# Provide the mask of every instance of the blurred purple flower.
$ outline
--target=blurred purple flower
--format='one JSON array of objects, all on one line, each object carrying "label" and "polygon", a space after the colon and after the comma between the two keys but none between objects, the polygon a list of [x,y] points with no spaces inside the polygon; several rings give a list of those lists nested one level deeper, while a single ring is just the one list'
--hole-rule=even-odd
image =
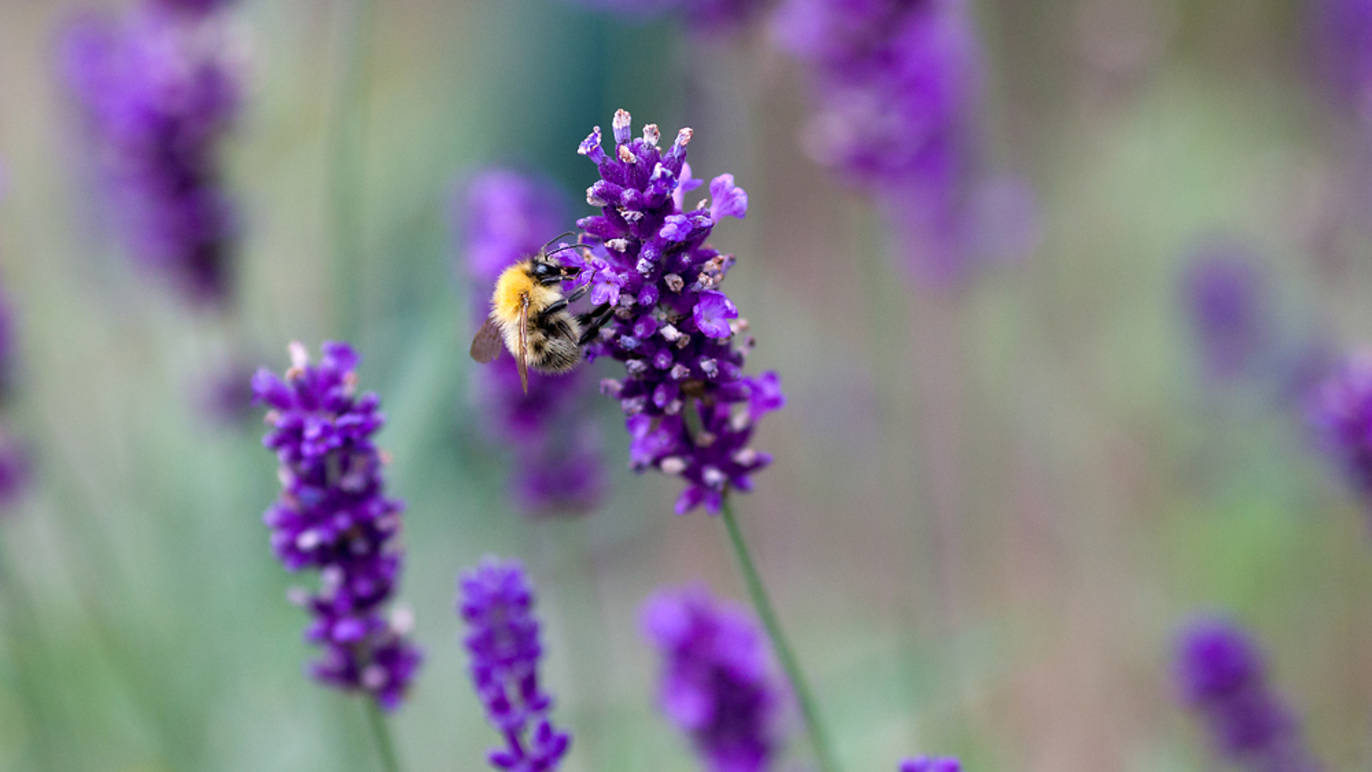
[{"label": "blurred purple flower", "polygon": [[[980,49],[961,0],[786,0],[776,17],[775,33],[781,45],[809,66],[815,108],[801,135],[810,155],[874,198],[888,219],[898,246],[915,276],[937,285],[953,285],[967,278],[979,262],[1016,256],[1031,249],[1034,227],[1021,224],[1033,203],[1012,202],[1022,211],[1007,213],[1022,222],[999,222],[997,208],[1006,201],[986,201],[982,191],[1001,192],[978,179],[975,110],[981,96]],[[1028,189],[1021,184],[1016,195],[1028,196]]]},{"label": "blurred purple flower", "polygon": [[1317,0],[1314,10],[1314,34],[1311,43],[1316,55],[1316,62],[1323,76],[1338,98],[1345,101],[1351,113],[1364,119],[1372,119],[1372,0]]},{"label": "blurred purple flower", "polygon": [[0,507],[5,507],[14,503],[27,487],[29,479],[29,460],[27,451],[4,431],[0,431]]},{"label": "blurred purple flower", "polygon": [[784,701],[767,652],[766,641],[751,618],[735,605],[715,601],[703,588],[661,593],[648,600],[643,612],[644,632],[662,655],[659,688],[660,705],[667,717],[686,733],[708,769],[718,772],[754,772],[767,768],[778,746],[776,723]]},{"label": "blurred purple flower", "polygon": [[254,368],[240,360],[234,360],[212,370],[196,385],[198,406],[203,416],[215,423],[226,425],[240,424],[254,412],[254,393],[251,380]]},{"label": "blurred purple flower", "polygon": [[1268,321],[1270,314],[1266,284],[1253,251],[1237,241],[1213,240],[1193,251],[1187,259],[1182,279],[1182,290],[1186,310],[1206,371],[1216,378],[1227,379],[1253,372],[1270,354],[1274,339]]},{"label": "blurred purple flower", "polygon": [[[727,490],[750,491],[752,474],[770,463],[771,457],[748,446],[755,424],[761,415],[784,404],[774,372],[755,379],[743,374],[744,350],[753,344],[749,337],[736,349],[733,338],[748,327],[720,286],[734,259],[704,244],[720,217],[744,215],[748,199],[730,175],[720,175],[710,184],[716,200],[690,211],[683,210],[681,192],[691,172],[684,158],[693,131],[683,128],[669,149],[659,150],[659,127],[645,125],[642,138],[630,139],[630,114],[620,109],[613,118],[614,154],[606,154],[598,126],[578,150],[596,164],[601,178],[587,189],[587,203],[601,208],[601,214],[578,220],[585,242],[593,245],[592,256],[568,253],[566,261],[582,268],[577,282],[592,285],[591,303],[608,305],[613,314],[598,338],[585,347],[589,358],[608,356],[624,364],[627,378],[602,382],[602,392],[619,399],[631,440],[631,465],[637,472],[652,467],[689,483],[675,504],[678,514],[702,505],[716,513]],[[772,395],[767,401],[752,399],[760,390]]]},{"label": "blurred purple flower", "polygon": [[900,764],[899,772],[961,772],[962,767],[957,759],[944,757],[940,758],[922,756],[903,760]]},{"label": "blurred purple flower", "polygon": [[556,769],[570,746],[571,735],[554,729],[548,718],[553,700],[539,686],[538,668],[543,652],[538,621],[533,612],[534,600],[533,589],[519,563],[485,558],[478,567],[463,574],[458,581],[459,597],[457,610],[469,629],[463,641],[471,657],[469,671],[476,691],[485,708],[489,722],[503,734],[507,747],[490,750],[488,761],[497,769],[536,772]]},{"label": "blurred purple flower", "polygon": [[1183,698],[1205,720],[1217,749],[1233,761],[1256,772],[1313,772],[1321,767],[1303,746],[1298,725],[1278,696],[1270,690],[1262,659],[1253,642],[1242,629],[1222,619],[1199,619],[1188,625],[1179,638],[1175,676]]},{"label": "blurred purple flower", "polygon": [[63,51],[65,76],[84,114],[95,159],[112,210],[106,219],[122,230],[130,252],[140,262],[164,274],[194,302],[224,303],[229,297],[236,226],[236,211],[222,185],[217,150],[239,108],[238,74],[229,57],[222,20],[168,8],[204,3],[165,3],[143,7],[120,18],[91,14],[79,18],[66,32]]},{"label": "blurred purple flower", "polygon": [[[603,500],[606,483],[596,424],[590,407],[595,387],[581,369],[560,376],[530,372],[528,393],[521,389],[515,357],[503,355],[486,367],[477,369],[474,397],[492,441],[511,447],[519,462],[512,473],[511,489],[516,502],[530,515],[589,512]],[[456,199],[455,218],[464,237],[463,271],[471,287],[474,318],[479,323],[489,311],[489,294],[499,274],[513,263],[536,252],[550,238],[565,226],[568,206],[553,185],[545,180],[506,169],[492,169],[475,176]]]},{"label": "blurred purple flower", "polygon": [[376,394],[355,395],[358,356],[347,344],[324,343],[320,362],[312,364],[303,345],[291,343],[291,365],[283,379],[263,368],[251,380],[256,401],[269,407],[266,420],[270,427],[262,442],[277,454],[283,491],[263,518],[272,531],[272,545],[287,570],[318,569],[321,577],[319,592],[293,591],[293,600],[315,615],[305,639],[326,649],[310,670],[317,680],[343,690],[367,692],[387,711],[400,705],[422,659],[419,651],[405,639],[412,621],[404,609],[383,617],[383,608],[392,598],[401,568],[402,554],[396,539],[401,529],[402,502],[385,496],[382,469],[384,458],[371,439],[384,423]]},{"label": "blurred purple flower", "polygon": [[1308,419],[1318,434],[1323,447],[1343,468],[1351,484],[1367,505],[1372,506],[1372,351],[1359,351],[1334,368],[1313,390]]}]

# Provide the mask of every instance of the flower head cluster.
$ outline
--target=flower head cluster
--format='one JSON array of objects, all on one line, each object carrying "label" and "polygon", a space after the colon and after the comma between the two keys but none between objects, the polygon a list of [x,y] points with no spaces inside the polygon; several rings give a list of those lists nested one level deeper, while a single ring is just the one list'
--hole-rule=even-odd
[{"label": "flower head cluster", "polygon": [[1184,303],[1207,372],[1218,378],[1231,378],[1251,371],[1268,352],[1266,347],[1273,342],[1268,324],[1269,310],[1266,303],[1264,279],[1250,251],[1243,245],[1227,241],[1215,241],[1200,247],[1190,257],[1182,278]]},{"label": "flower head cluster", "polygon": [[236,227],[235,209],[223,187],[217,156],[220,144],[240,105],[238,75],[229,57],[223,20],[214,15],[186,12],[190,9],[208,10],[219,3],[161,0],[118,19],[88,15],[70,28],[65,45],[65,73],[87,120],[95,159],[111,205],[108,221],[122,229],[129,251],[142,263],[166,275],[193,301],[222,302],[228,297]]},{"label": "flower head cluster", "polygon": [[709,201],[687,211],[684,196],[702,183],[692,178],[685,152],[693,131],[683,128],[669,148],[659,149],[659,128],[649,123],[638,138],[631,138],[630,114],[620,109],[613,118],[614,151],[606,153],[598,126],[578,149],[596,165],[601,178],[587,189],[587,201],[602,212],[577,222],[594,254],[564,258],[582,268],[576,282],[590,285],[591,304],[613,310],[610,319],[587,349],[588,357],[608,356],[625,364],[626,378],[603,382],[602,391],[619,399],[631,438],[631,465],[639,471],[652,467],[688,482],[675,507],[680,514],[702,504],[716,512],[727,490],[751,490],[751,474],[770,463],[771,458],[748,445],[757,419],[785,404],[777,376],[771,372],[755,378],[744,374],[744,349],[752,345],[751,337],[739,348],[734,341],[748,326],[720,285],[736,259],[705,244],[715,227],[725,216],[744,217],[748,204],[747,193],[726,173],[712,179]]},{"label": "flower head cluster", "polygon": [[412,622],[407,611],[382,612],[394,593],[403,561],[396,539],[401,529],[402,502],[385,496],[382,469],[384,458],[371,439],[385,422],[375,393],[356,394],[357,354],[345,343],[324,343],[320,362],[312,364],[303,345],[291,344],[292,365],[283,379],[263,368],[252,379],[255,400],[269,407],[264,445],[276,452],[283,492],[264,516],[275,552],[288,570],[317,569],[322,577],[318,592],[296,591],[293,598],[315,616],[305,635],[308,641],[324,648],[324,654],[311,668],[319,681],[345,690],[367,692],[386,710],[399,705],[420,663],[421,653],[405,639]]},{"label": "flower head cluster", "polygon": [[708,768],[714,772],[755,772],[766,768],[777,748],[776,725],[783,698],[772,672],[765,639],[752,619],[738,607],[713,600],[702,588],[658,594],[643,609],[644,632],[661,652],[660,704],[667,717],[687,734]]},{"label": "flower head cluster", "polygon": [[1315,6],[1313,46],[1322,75],[1340,99],[1346,101],[1351,112],[1365,119],[1372,119],[1372,0],[1320,0]]},{"label": "flower head cluster", "polygon": [[958,760],[950,757],[933,757],[922,756],[903,760],[900,764],[899,772],[961,772],[962,767]]},{"label": "flower head cluster", "polygon": [[1297,723],[1279,697],[1270,688],[1261,655],[1245,632],[1224,620],[1203,619],[1192,623],[1180,636],[1176,665],[1177,681],[1185,701],[1203,716],[1218,750],[1246,768],[1263,772],[1313,772],[1319,768],[1302,744]]},{"label": "flower head cluster", "polygon": [[[803,131],[803,142],[813,157],[874,197],[889,219],[893,233],[916,275],[936,283],[953,283],[965,277],[975,259],[1011,257],[1032,249],[1034,227],[995,218],[1000,193],[1011,183],[975,180],[977,145],[973,115],[981,93],[980,51],[961,0],[787,0],[777,15],[776,34],[781,44],[809,67],[816,109]],[[1025,209],[1023,185],[1015,184],[1016,208]],[[984,234],[1004,229],[1008,235],[985,241]]]},{"label": "flower head cluster", "polygon": [[[475,395],[491,436],[512,448],[521,461],[512,472],[511,488],[519,505],[530,514],[589,511],[603,499],[605,479],[596,426],[587,406],[595,389],[580,369],[560,376],[530,372],[527,393],[522,390],[514,357],[502,355],[488,366],[478,369]],[[510,170],[492,169],[471,179],[457,205],[464,242],[464,272],[473,290],[472,300],[478,324],[489,311],[490,291],[502,270],[535,252],[564,226],[567,208],[557,190],[544,180]]]},{"label": "flower head cluster", "polygon": [[543,652],[538,621],[533,612],[534,590],[518,562],[502,562],[488,557],[476,568],[462,575],[458,581],[459,596],[457,610],[469,629],[463,641],[471,657],[470,672],[473,685],[486,710],[489,721],[503,734],[507,746],[489,751],[488,759],[495,768],[517,772],[539,772],[556,769],[571,744],[570,734],[556,730],[547,718],[553,702],[539,684],[538,666]]}]

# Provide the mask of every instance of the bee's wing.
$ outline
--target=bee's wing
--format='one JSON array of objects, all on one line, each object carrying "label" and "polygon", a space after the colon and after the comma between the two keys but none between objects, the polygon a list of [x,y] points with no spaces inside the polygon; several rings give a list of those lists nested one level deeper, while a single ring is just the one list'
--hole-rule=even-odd
[{"label": "bee's wing", "polygon": [[483,364],[491,362],[498,357],[503,346],[502,336],[496,323],[492,318],[488,318],[475,335],[470,348],[470,354],[473,360]]},{"label": "bee's wing", "polygon": [[523,296],[519,319],[519,350],[517,360],[519,375],[523,392],[527,395],[527,359],[528,317],[529,298],[527,294]]}]

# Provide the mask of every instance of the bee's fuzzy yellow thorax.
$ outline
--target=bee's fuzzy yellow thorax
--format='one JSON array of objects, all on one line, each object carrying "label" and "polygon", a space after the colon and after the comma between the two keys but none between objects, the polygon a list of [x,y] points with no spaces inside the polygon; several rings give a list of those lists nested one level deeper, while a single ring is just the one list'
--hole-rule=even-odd
[{"label": "bee's fuzzy yellow thorax", "polygon": [[512,265],[504,270],[497,281],[492,298],[492,311],[497,320],[503,324],[513,324],[517,322],[523,301],[523,296],[528,294],[531,310],[537,310],[555,301],[560,295],[557,286],[544,286],[534,281],[529,273],[530,261],[526,259]]}]

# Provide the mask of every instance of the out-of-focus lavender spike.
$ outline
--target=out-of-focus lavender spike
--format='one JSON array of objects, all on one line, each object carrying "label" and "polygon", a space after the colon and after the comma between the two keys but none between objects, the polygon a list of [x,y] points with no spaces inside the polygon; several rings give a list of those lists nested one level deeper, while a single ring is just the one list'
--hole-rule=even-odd
[{"label": "out-of-focus lavender spike", "polygon": [[1261,366],[1269,364],[1275,339],[1270,323],[1271,311],[1265,279],[1253,250],[1237,240],[1212,238],[1192,251],[1186,260],[1181,282],[1184,307],[1206,372],[1216,379],[1231,379],[1245,374],[1251,375]]},{"label": "out-of-focus lavender spike", "polygon": [[309,670],[318,681],[340,689],[368,694],[386,711],[399,707],[422,660],[420,651],[409,642],[411,615],[401,608],[385,613],[399,579],[403,557],[398,541],[403,503],[385,495],[382,470],[386,459],[371,439],[385,422],[375,393],[356,394],[358,355],[345,343],[324,343],[320,360],[312,364],[306,349],[298,343],[291,345],[292,365],[282,378],[263,368],[251,379],[255,400],[268,408],[264,445],[276,453],[283,492],[264,516],[276,554],[288,570],[315,569],[321,574],[318,591],[294,590],[291,599],[314,615],[305,638],[325,651]]},{"label": "out-of-focus lavender spike", "polygon": [[[595,390],[588,373],[580,369],[564,375],[529,373],[527,393],[522,390],[515,358],[502,354],[496,361],[477,369],[472,393],[492,441],[507,446],[518,461],[509,481],[513,498],[524,511],[534,516],[583,513],[593,510],[602,501],[608,484],[591,404]],[[568,207],[559,192],[549,181],[508,169],[491,169],[474,176],[458,195],[453,213],[462,237],[461,272],[470,286],[476,325],[489,313],[489,295],[499,274],[511,264],[536,252],[548,239],[565,229]],[[558,259],[572,260],[570,250],[558,253]]]},{"label": "out-of-focus lavender spike", "polygon": [[1193,621],[1179,636],[1176,664],[1176,679],[1183,699],[1205,721],[1215,747],[1229,759],[1254,772],[1317,772],[1321,767],[1304,746],[1297,722],[1280,698],[1271,688],[1263,661],[1254,643],[1243,630],[1223,619],[1206,618]]},{"label": "out-of-focus lavender spike", "polygon": [[[773,30],[780,44],[808,66],[813,94],[814,112],[802,131],[802,142],[811,156],[872,197],[888,218],[896,248],[916,277],[934,286],[955,286],[970,277],[981,264],[1013,255],[996,254],[1004,247],[1015,253],[1025,248],[986,240],[1001,224],[986,222],[985,182],[980,181],[976,110],[982,94],[981,52],[962,0],[787,0],[778,12]],[[1030,195],[1023,185],[1016,195]]]},{"label": "out-of-focus lavender spike", "polygon": [[714,772],[757,772],[768,768],[779,747],[777,725],[784,698],[768,654],[765,636],[747,613],[736,606],[714,600],[702,587],[661,593],[648,600],[642,615],[644,632],[660,653],[659,703],[664,714],[688,736],[705,766]]},{"label": "out-of-focus lavender spike", "polygon": [[223,304],[229,300],[237,229],[237,211],[223,185],[218,156],[220,146],[240,108],[239,76],[223,20],[215,14],[186,12],[191,9],[207,11],[220,3],[160,1],[117,17],[90,13],[75,20],[66,32],[62,50],[64,75],[83,113],[109,212],[105,220],[121,231],[128,250],[139,263],[163,274],[194,303]]},{"label": "out-of-focus lavender spike", "polygon": [[1343,102],[1349,113],[1364,121],[1372,121],[1372,0],[1317,0],[1313,5],[1313,35],[1310,43],[1315,56],[1317,66],[1336,98]]}]

